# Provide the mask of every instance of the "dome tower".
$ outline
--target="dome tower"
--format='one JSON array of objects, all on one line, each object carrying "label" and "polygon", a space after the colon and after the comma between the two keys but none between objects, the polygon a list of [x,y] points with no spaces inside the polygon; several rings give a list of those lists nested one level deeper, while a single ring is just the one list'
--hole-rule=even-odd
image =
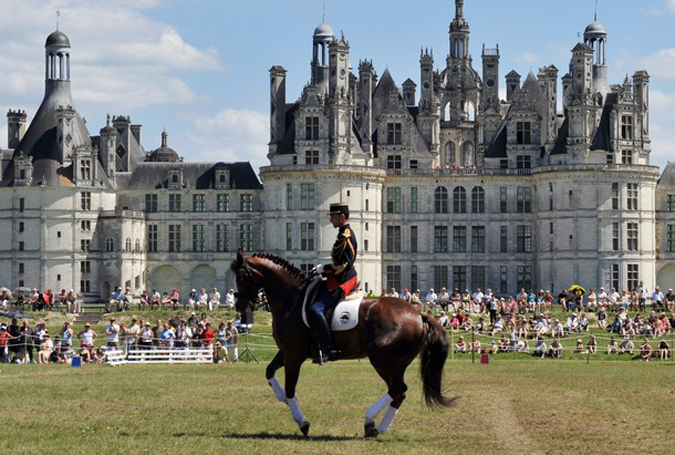
[{"label": "dome tower", "polygon": [[313,56],[311,66],[311,83],[317,87],[319,93],[324,94],[328,93],[329,67],[329,60],[328,56],[330,43],[334,40],[334,33],[332,28],[327,22],[323,21],[316,28],[313,35]]},{"label": "dome tower", "polygon": [[607,33],[602,23],[599,22],[596,15],[593,22],[588,25],[584,32],[584,43],[591,47],[594,53],[593,74],[593,86],[596,92],[601,93],[603,98],[611,91],[607,79],[606,47],[607,39]]}]

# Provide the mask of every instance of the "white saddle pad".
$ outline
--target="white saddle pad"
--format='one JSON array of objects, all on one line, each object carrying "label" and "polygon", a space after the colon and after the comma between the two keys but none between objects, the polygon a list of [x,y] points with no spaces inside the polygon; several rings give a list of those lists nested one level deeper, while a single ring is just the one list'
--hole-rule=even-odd
[{"label": "white saddle pad", "polygon": [[[346,299],[339,302],[335,308],[331,322],[331,331],[346,331],[355,328],[358,323],[358,315],[360,305],[364,297],[363,291],[349,294]],[[320,277],[313,282],[309,286],[303,302],[302,315],[303,321],[308,328],[309,326],[306,309],[308,303],[307,296],[314,287],[320,283],[321,279]]]}]

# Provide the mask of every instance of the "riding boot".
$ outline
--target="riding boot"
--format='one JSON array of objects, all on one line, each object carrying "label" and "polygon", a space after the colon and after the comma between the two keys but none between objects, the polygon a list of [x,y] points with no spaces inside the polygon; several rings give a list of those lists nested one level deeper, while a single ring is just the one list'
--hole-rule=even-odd
[{"label": "riding boot", "polygon": [[329,361],[337,360],[337,351],[334,350],[332,346],[332,340],[330,327],[324,313],[313,313],[313,325],[315,330],[316,330],[318,342],[320,350],[319,355],[313,362],[319,364],[323,364]]}]

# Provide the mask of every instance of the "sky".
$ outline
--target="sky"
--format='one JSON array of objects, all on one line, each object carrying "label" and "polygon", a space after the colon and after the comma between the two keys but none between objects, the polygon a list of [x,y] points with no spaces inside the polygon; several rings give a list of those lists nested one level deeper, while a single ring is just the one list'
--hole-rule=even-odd
[{"label": "sky", "polygon": [[[419,56],[421,47],[433,48],[436,68],[443,67],[448,50],[448,27],[454,16],[454,0],[294,0],[0,0],[0,110],[25,109],[30,121],[44,94],[44,40],[55,28],[59,10],[59,27],[71,40],[71,80],[75,106],[86,119],[89,132],[94,136],[105,125],[106,115],[129,115],[133,123],[143,124],[143,144],[147,152],[159,147],[162,130],[169,133],[169,145],[188,161],[250,161],[255,168],[269,164],[266,156],[269,137],[269,68],[281,64],[287,71],[287,102],[297,99],[310,77],[313,29],[322,21],[323,12],[337,35],[344,34],[351,47],[351,64],[356,74],[360,59],[372,60],[379,76],[388,68],[399,87],[408,77],[419,82]],[[675,61],[675,0],[598,0],[598,18],[608,31],[607,58],[610,84],[620,83],[639,69],[651,74],[651,163],[663,168],[669,159],[675,161]],[[596,0],[465,0],[464,14],[471,28],[470,50],[479,73],[481,46],[500,48],[500,86],[504,86],[503,76],[513,69],[523,76],[554,63],[562,76],[568,67],[572,49],[586,26],[593,20]],[[0,147],[7,147],[7,128],[4,119],[0,124]]]}]

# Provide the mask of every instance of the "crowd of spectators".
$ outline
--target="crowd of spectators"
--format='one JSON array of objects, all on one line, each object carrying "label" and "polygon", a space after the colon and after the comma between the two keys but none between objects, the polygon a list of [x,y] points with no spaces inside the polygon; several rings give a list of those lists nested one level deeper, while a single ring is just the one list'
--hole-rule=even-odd
[{"label": "crowd of spectators", "polygon": [[193,288],[186,298],[181,299],[180,295],[177,288],[161,293],[155,288],[150,293],[145,290],[143,290],[136,300],[129,287],[124,291],[119,287],[113,292],[109,302],[106,308],[108,312],[117,311],[124,311],[132,308],[134,300],[138,301],[138,307],[141,311],[157,309],[172,309],[176,311],[182,308],[184,310],[207,310],[211,311],[223,307],[230,309],[234,308],[235,300],[234,293],[234,289],[230,289],[223,298],[218,290],[215,286],[210,294],[205,288],[201,288],[199,292]]},{"label": "crowd of spectators", "polygon": [[78,313],[80,310],[80,300],[77,293],[72,289],[68,290],[62,289],[60,293],[56,294],[50,289],[39,291],[36,287],[29,291],[29,288],[22,288],[18,289],[15,296],[4,287],[4,291],[0,297],[0,308],[6,311],[16,310],[47,311],[64,310],[69,313]]},{"label": "crowd of spectators", "polygon": [[19,324],[17,319],[12,319],[10,326],[0,325],[0,363],[70,363],[75,356],[79,356],[84,363],[95,362],[101,363],[105,361],[106,353],[111,350],[121,350],[125,353],[136,350],[162,350],[213,349],[215,363],[228,363],[239,360],[238,343],[240,333],[251,330],[251,324],[243,323],[239,312],[232,320],[214,321],[204,312],[198,317],[193,311],[187,319],[179,312],[166,321],[158,320],[154,322],[132,316],[129,324],[119,324],[114,316],[110,317],[104,333],[97,333],[92,327],[90,323],[86,323],[81,331],[75,333],[69,322],[64,322],[63,326],[53,338],[42,321],[31,327],[26,319]]}]

